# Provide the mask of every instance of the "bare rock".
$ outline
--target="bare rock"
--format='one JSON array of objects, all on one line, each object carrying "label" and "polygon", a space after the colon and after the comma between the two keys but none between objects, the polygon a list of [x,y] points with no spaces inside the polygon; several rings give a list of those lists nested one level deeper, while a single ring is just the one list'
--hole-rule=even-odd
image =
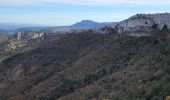
[{"label": "bare rock", "polygon": [[160,14],[138,14],[133,16],[128,19],[123,21],[118,24],[117,25],[116,27],[119,33],[126,32],[130,32],[131,34],[144,35],[148,35],[148,33],[149,33],[155,29],[162,30],[165,26],[168,29],[170,29],[170,13],[164,13]]}]

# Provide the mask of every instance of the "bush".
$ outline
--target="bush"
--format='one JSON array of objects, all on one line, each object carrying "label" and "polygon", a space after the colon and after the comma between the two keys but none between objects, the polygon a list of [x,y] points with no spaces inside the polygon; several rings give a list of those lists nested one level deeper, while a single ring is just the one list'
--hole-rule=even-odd
[{"label": "bush", "polygon": [[90,90],[85,92],[84,94],[86,99],[88,99],[88,100],[93,98],[99,96],[102,91],[102,88],[98,86],[94,86],[90,88]]},{"label": "bush", "polygon": [[[32,84],[36,85],[44,81],[54,75],[57,70],[59,70],[60,66],[59,68],[56,64],[55,66],[44,67],[42,68],[40,73],[37,73],[39,74],[35,77],[34,78],[32,81]],[[57,66],[57,67],[56,68],[56,66]],[[50,68],[49,69],[49,67],[50,67]]]},{"label": "bush", "polygon": [[156,47],[158,48],[156,48],[159,53],[163,54],[167,52],[167,47],[166,43],[162,42],[159,43],[159,45],[158,43]]},{"label": "bush", "polygon": [[21,92],[21,94],[24,94],[31,90],[33,86],[32,84],[27,84],[29,85],[25,86]]},{"label": "bush", "polygon": [[114,64],[110,66],[109,71],[111,73],[112,73],[116,70],[114,69],[119,69],[120,67],[120,65],[118,64]]},{"label": "bush", "polygon": [[104,69],[97,70],[94,72],[84,77],[84,82],[89,84],[90,83],[93,81],[98,79],[103,76],[107,74],[107,73],[106,69],[102,68]]},{"label": "bush", "polygon": [[159,84],[156,84],[152,86],[151,89],[152,94],[155,94],[156,95],[160,93],[162,88],[163,87]]},{"label": "bush", "polygon": [[166,93],[170,93],[170,83],[168,84],[167,84],[163,86],[163,90],[162,91]]},{"label": "bush", "polygon": [[39,100],[46,100],[47,96],[46,94],[42,93],[38,96],[39,98]]},{"label": "bush", "polygon": [[161,92],[162,90],[162,86],[158,83],[154,83],[151,87],[149,91],[147,91],[146,95],[145,93],[145,97],[147,100],[151,100],[154,96],[158,96]]},{"label": "bush", "polygon": [[47,95],[49,96],[44,99],[46,100],[53,100],[60,97],[65,95],[71,92],[72,92],[76,89],[77,83],[76,81],[68,80],[64,80],[63,83],[64,84],[62,84],[53,91],[55,92],[53,92],[49,95]]},{"label": "bush", "polygon": [[3,61],[4,64],[7,64],[12,61],[16,58],[20,56],[21,54],[19,52],[18,54],[14,54]]},{"label": "bush", "polygon": [[159,100],[161,99],[157,96],[153,96],[151,100]]},{"label": "bush", "polygon": [[165,68],[165,72],[168,74],[170,74],[170,66],[166,66]]}]

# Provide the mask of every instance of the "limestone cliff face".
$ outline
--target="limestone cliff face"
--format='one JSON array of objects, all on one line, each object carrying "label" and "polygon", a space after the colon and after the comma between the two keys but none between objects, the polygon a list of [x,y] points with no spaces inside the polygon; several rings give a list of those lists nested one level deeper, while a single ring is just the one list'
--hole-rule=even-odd
[{"label": "limestone cliff face", "polygon": [[44,32],[19,32],[17,33],[6,42],[3,47],[5,48],[2,48],[6,51],[9,51],[14,50],[18,48],[21,48],[27,45],[27,42],[32,39],[40,38],[44,36]]},{"label": "limestone cliff face", "polygon": [[16,34],[17,40],[28,40],[38,38],[43,36],[44,34],[44,32],[19,32]]},{"label": "limestone cliff face", "polygon": [[152,31],[152,30],[156,28],[156,29],[161,30],[165,27],[169,29],[170,29],[170,13],[165,13],[161,14],[138,14],[129,18],[129,19],[123,21],[119,23],[116,27],[117,28],[119,33],[126,32],[131,32],[132,34],[137,33],[143,35],[145,35]]}]

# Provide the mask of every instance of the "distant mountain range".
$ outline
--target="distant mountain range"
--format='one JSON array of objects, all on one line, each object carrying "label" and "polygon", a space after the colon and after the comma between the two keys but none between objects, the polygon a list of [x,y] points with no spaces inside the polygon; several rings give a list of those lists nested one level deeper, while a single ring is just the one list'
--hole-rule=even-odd
[{"label": "distant mountain range", "polygon": [[26,24],[12,23],[0,23],[0,33],[11,34],[12,34],[18,31],[18,29],[24,28],[27,27],[33,27],[37,28],[38,27],[42,27],[42,26],[30,24]]},{"label": "distant mountain range", "polygon": [[0,29],[0,32],[1,34],[7,32],[5,31]]},{"label": "distant mountain range", "polygon": [[114,22],[105,22],[101,23],[89,20],[82,20],[82,21],[69,26],[55,26],[53,27],[43,26],[23,24],[8,24],[0,23],[0,30],[1,30],[7,33],[14,33],[20,31],[55,31],[53,32],[58,31],[68,31],[72,29],[90,29],[103,27],[107,25],[111,25],[114,26],[117,24]]},{"label": "distant mountain range", "polygon": [[15,30],[20,28],[31,27],[35,27],[40,25],[27,24],[13,23],[0,23],[0,29],[5,30]]},{"label": "distant mountain range", "polygon": [[72,29],[91,29],[105,27],[103,26],[109,25],[113,26],[113,27],[117,25],[117,22],[105,22],[101,23],[89,20],[82,20],[82,21],[69,26],[65,26],[53,27],[49,27],[41,29],[44,31],[44,30],[46,31],[61,32],[66,31],[66,32],[71,30]]},{"label": "distant mountain range", "polygon": [[82,20],[82,21],[77,23],[70,26],[68,27],[73,28],[75,28],[80,29],[78,28],[83,29],[81,28],[85,29],[98,28],[111,24],[109,25],[114,25],[117,23],[107,22],[109,23],[105,22],[101,23],[92,21],[90,20]]}]

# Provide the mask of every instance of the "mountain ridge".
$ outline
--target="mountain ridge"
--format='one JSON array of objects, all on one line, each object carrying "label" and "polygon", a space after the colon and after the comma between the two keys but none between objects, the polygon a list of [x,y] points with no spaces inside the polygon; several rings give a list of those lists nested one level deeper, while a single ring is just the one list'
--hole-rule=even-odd
[{"label": "mountain ridge", "polygon": [[[117,23],[115,22],[105,22],[101,23],[90,20],[83,20],[80,22],[78,22],[72,25],[64,26],[42,26],[34,25],[30,26],[32,25],[27,25],[27,27],[24,23],[23,25],[21,24],[17,25],[13,24],[14,25],[8,24],[3,24],[5,25],[1,24],[3,25],[0,24],[0,29],[2,29],[7,32],[13,31],[13,33],[20,32],[35,31],[58,31],[60,32],[61,30],[61,32],[66,30],[69,31],[72,29],[90,29],[99,28],[103,27],[107,25],[111,25],[113,26]],[[14,28],[9,28],[12,27]],[[7,29],[9,30],[6,30]]]},{"label": "mountain ridge", "polygon": [[[145,20],[150,21],[151,19],[141,17],[141,15],[136,17],[127,19],[115,27],[108,26],[96,29],[92,29],[77,31],[72,31],[66,34],[61,33],[61,34],[46,35],[42,37],[34,38],[34,33],[31,39],[26,41],[21,39],[12,43],[12,50],[7,50],[0,45],[0,57],[6,57],[0,61],[0,99],[5,100],[82,100],[101,100],[105,99],[118,100],[161,100],[170,93],[170,51],[170,30],[167,28],[160,30],[156,27],[152,27],[153,23],[146,23],[149,25],[146,25]],[[150,35],[140,35],[144,33],[144,32]],[[132,33],[141,34],[139,35],[132,35]],[[119,31],[124,25],[123,31]],[[128,26],[132,23],[132,28]],[[25,35],[29,36],[26,31]],[[19,36],[23,37],[20,33]]]},{"label": "mountain ridge", "polygon": [[155,14],[137,14],[133,16],[130,17],[130,18],[120,22],[120,23],[116,25],[116,29],[117,28],[119,33],[128,32],[135,33],[139,33],[139,34],[141,33],[147,35],[149,33],[150,33],[156,29],[157,30],[163,30],[164,28],[169,29],[170,29],[170,13],[159,13]]}]

